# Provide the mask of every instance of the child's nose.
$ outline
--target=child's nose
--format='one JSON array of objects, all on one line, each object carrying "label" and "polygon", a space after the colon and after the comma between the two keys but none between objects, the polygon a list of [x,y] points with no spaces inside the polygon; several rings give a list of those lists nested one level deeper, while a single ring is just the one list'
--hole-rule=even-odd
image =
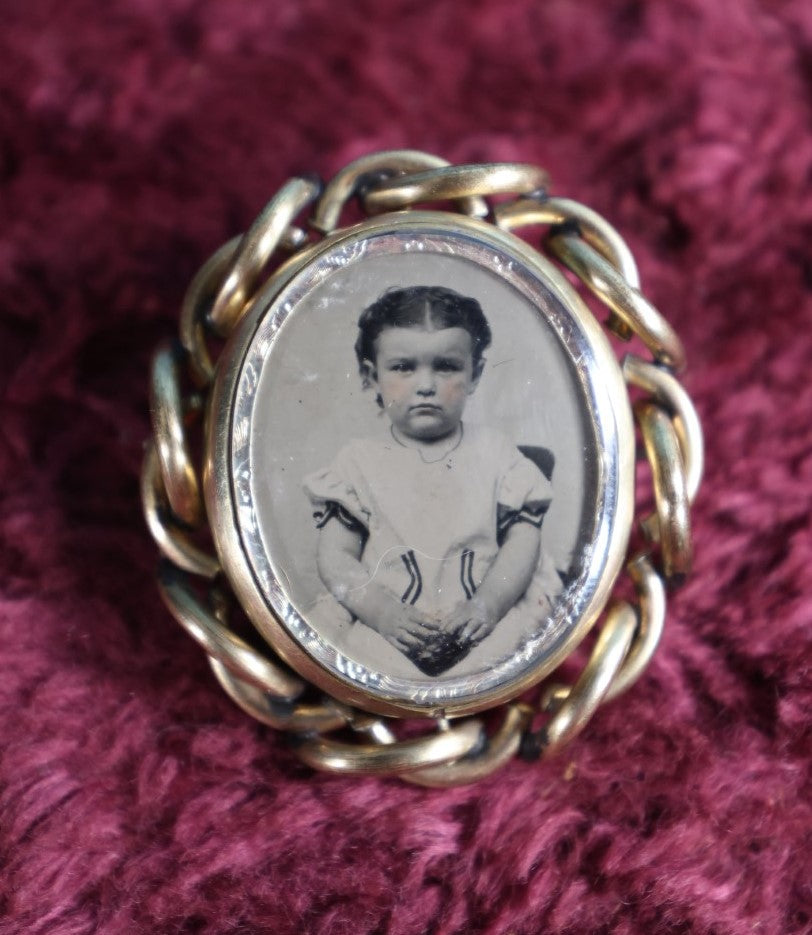
[{"label": "child's nose", "polygon": [[419,368],[417,372],[417,393],[421,395],[430,395],[434,393],[436,388],[434,372],[432,368]]}]

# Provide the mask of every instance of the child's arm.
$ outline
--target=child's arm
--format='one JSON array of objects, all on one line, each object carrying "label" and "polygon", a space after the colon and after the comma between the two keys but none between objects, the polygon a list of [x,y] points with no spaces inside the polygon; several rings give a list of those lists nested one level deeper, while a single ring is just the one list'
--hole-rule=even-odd
[{"label": "child's arm", "polygon": [[430,620],[414,607],[402,604],[386,589],[371,578],[361,562],[364,541],[360,532],[348,528],[338,521],[330,521],[320,530],[317,557],[318,569],[323,582],[339,603],[363,623],[376,631],[400,650],[421,646],[426,639],[440,627]]},{"label": "child's arm", "polygon": [[452,611],[451,618],[446,620],[446,626],[462,640],[480,641],[490,634],[498,622],[515,604],[528,588],[538,562],[540,553],[540,538],[539,529],[531,524],[519,521],[510,527],[493,563],[488,570],[481,584],[472,598],[460,604]]}]

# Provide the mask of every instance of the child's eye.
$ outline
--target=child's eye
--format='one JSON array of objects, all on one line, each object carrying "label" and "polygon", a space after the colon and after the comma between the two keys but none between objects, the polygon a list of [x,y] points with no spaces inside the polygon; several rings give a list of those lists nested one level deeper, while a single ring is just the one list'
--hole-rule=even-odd
[{"label": "child's eye", "polygon": [[389,369],[395,372],[406,373],[414,370],[414,363],[404,360],[402,361],[395,361],[389,364]]},{"label": "child's eye", "polygon": [[435,362],[435,369],[441,372],[458,372],[462,370],[464,366],[462,362],[452,359],[440,359]]}]

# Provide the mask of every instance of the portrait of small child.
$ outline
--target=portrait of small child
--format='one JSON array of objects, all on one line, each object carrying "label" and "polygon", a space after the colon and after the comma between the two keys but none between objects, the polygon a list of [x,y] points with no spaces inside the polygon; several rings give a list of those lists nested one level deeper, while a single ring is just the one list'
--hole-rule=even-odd
[{"label": "portrait of small child", "polygon": [[512,442],[493,427],[470,424],[463,419],[466,404],[479,386],[492,338],[490,326],[478,300],[439,285],[388,289],[360,314],[355,350],[362,383],[383,416],[379,437],[351,439],[340,449],[330,465],[305,477],[304,489],[311,502],[318,531],[317,570],[327,592],[321,611],[329,604],[350,628],[370,628],[426,675],[437,676],[453,668],[479,644],[491,639],[499,650],[498,632],[518,615],[524,631],[548,617],[562,584],[542,543],[542,525],[552,497],[551,479]]}]

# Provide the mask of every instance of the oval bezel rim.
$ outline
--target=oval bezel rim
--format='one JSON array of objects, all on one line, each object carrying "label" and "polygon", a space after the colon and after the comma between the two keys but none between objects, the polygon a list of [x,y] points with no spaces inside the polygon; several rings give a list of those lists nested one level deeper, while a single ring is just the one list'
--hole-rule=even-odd
[{"label": "oval bezel rim", "polygon": [[[306,680],[338,700],[381,715],[451,717],[485,710],[517,696],[552,672],[574,650],[592,628],[608,600],[613,585],[622,568],[632,523],[634,491],[634,430],[629,399],[622,372],[603,329],[561,271],[525,241],[486,222],[446,212],[402,211],[381,215],[333,233],[283,262],[260,291],[219,356],[207,415],[203,483],[204,495],[215,547],[227,577],[249,619],[283,661]],[[230,463],[233,406],[243,365],[258,326],[282,292],[305,268],[342,243],[389,231],[399,232],[412,228],[416,235],[429,231],[453,234],[462,230],[514,255],[547,285],[578,324],[595,356],[594,369],[600,371],[614,419],[618,453],[615,461],[616,495],[604,567],[582,616],[556,649],[518,677],[494,689],[450,702],[423,704],[400,698],[382,697],[331,670],[307,652],[285,626],[267,600],[246,555],[236,513]]]}]

